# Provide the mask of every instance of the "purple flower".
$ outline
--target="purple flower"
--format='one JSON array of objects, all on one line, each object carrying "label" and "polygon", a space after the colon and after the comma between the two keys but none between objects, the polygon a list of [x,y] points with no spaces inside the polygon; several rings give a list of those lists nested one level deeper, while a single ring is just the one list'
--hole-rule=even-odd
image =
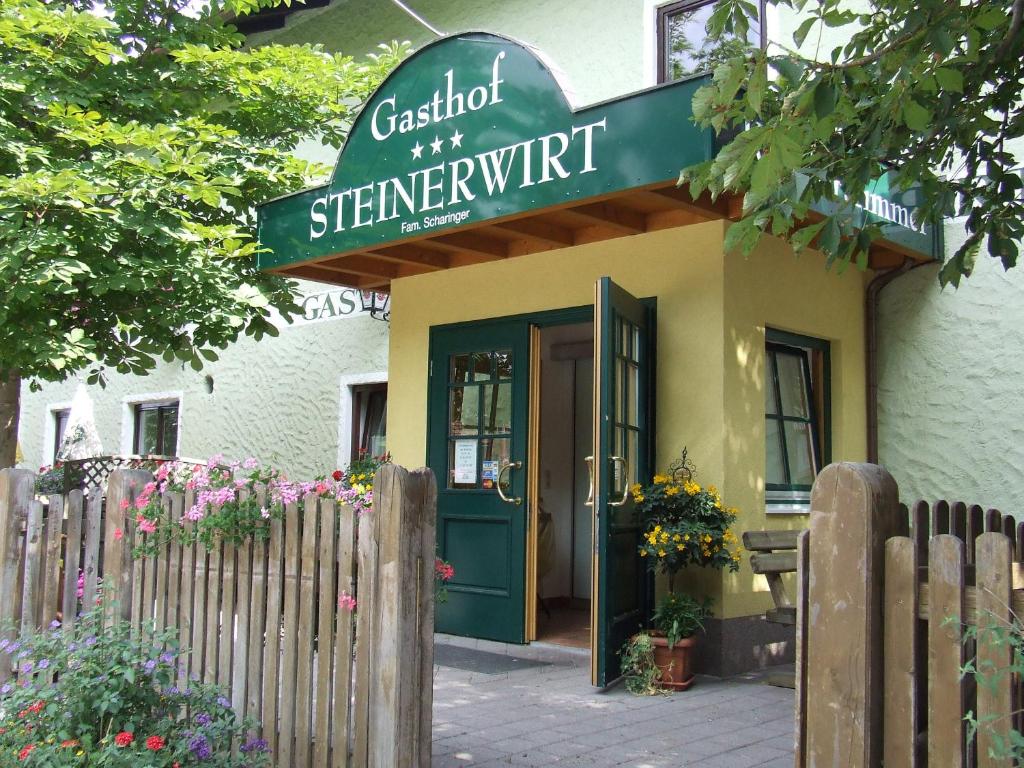
[{"label": "purple flower", "polygon": [[262,753],[266,753],[270,751],[267,741],[263,739],[255,737],[251,737],[247,742],[240,747],[240,752],[247,754],[253,752]]},{"label": "purple flower", "polygon": [[62,623],[58,620],[54,619],[50,624],[50,628],[52,629],[56,629],[60,627]]},{"label": "purple flower", "polygon": [[144,670],[148,673],[152,673],[158,664],[158,660],[149,659],[151,660],[147,660],[143,666]]},{"label": "purple flower", "polygon": [[37,665],[37,669],[41,670],[45,669],[49,667],[50,663],[48,659],[41,659]]},{"label": "purple flower", "polygon": [[175,686],[171,686],[164,691],[167,696],[172,696],[177,695],[180,693],[179,689]]},{"label": "purple flower", "polygon": [[6,639],[2,639],[1,641],[0,639],[0,652],[7,650],[8,646],[10,643],[10,641]]},{"label": "purple flower", "polygon": [[0,690],[0,695],[5,695],[9,693],[13,690],[12,686],[9,684],[4,684]]},{"label": "purple flower", "polygon": [[91,636],[85,639],[85,646],[91,646],[95,645],[98,641],[95,636]]},{"label": "purple flower", "polygon": [[175,655],[169,652],[165,652],[159,656],[161,662],[168,665],[173,663],[175,659]]},{"label": "purple flower", "polygon": [[26,674],[32,672],[34,665],[30,659],[22,664],[20,669],[21,673]]},{"label": "purple flower", "polygon": [[230,708],[231,704],[230,700],[223,696],[219,696],[217,699],[217,703],[221,706],[226,708]]},{"label": "purple flower", "polygon": [[202,726],[207,726],[212,722],[212,718],[209,714],[204,712],[201,712],[196,715],[194,719],[197,725]]},{"label": "purple flower", "polygon": [[21,647],[21,643],[16,641],[11,644],[7,649],[7,653],[13,654]]},{"label": "purple flower", "polygon": [[68,646],[68,650],[71,652],[77,651],[78,647],[76,643],[71,643]]},{"label": "purple flower", "polygon": [[28,656],[30,652],[26,649],[21,651],[17,654],[17,658],[19,659],[24,658]]},{"label": "purple flower", "polygon": [[199,760],[205,760],[210,758],[213,753],[212,749],[207,739],[204,735],[201,734],[194,737],[189,743],[189,751]]}]

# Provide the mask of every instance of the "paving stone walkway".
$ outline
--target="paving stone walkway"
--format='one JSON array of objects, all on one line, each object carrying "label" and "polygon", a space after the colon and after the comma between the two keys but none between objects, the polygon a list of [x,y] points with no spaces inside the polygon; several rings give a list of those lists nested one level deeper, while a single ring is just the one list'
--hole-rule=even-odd
[{"label": "paving stone walkway", "polygon": [[685,693],[648,697],[631,696],[621,685],[604,694],[589,686],[589,656],[584,652],[544,645],[514,646],[438,635],[436,650],[433,720],[433,768],[464,766],[574,766],[651,768],[695,766],[710,768],[790,768],[793,764],[793,691],[769,686],[756,679],[727,679],[701,678]]}]

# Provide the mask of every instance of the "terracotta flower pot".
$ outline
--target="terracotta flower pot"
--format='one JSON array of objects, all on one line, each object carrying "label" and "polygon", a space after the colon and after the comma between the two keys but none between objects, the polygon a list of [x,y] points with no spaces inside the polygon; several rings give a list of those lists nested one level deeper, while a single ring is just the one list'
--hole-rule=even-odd
[{"label": "terracotta flower pot", "polygon": [[651,641],[653,646],[654,661],[661,671],[661,687],[677,690],[687,690],[694,681],[694,674],[692,670],[692,659],[697,640],[694,636],[678,640],[670,650],[666,637],[657,633],[652,633]]}]

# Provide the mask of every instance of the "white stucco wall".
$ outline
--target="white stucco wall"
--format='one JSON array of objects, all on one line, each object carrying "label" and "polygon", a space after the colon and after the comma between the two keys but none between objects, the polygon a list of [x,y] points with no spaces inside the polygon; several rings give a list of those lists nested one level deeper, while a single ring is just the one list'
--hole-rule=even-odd
[{"label": "white stucco wall", "polygon": [[[901,499],[958,499],[1016,513],[1024,513],[1024,392],[1024,267],[1005,271],[997,261],[981,253],[975,273],[957,289],[939,290],[937,265],[920,268],[903,275],[883,290],[880,307],[879,391],[879,458],[899,482]],[[964,237],[962,224],[954,219],[946,226],[947,253],[952,253]]]},{"label": "white stucco wall", "polygon": [[[351,406],[348,386],[387,379],[387,324],[364,315],[283,328],[279,336],[256,342],[247,337],[222,352],[219,360],[196,372],[186,364],[161,364],[149,376],[110,375],[107,387],[88,387],[104,453],[130,453],[134,415],[130,404],[142,400],[180,398],[178,455],[202,459],[219,452],[232,459],[254,456],[297,477],[307,478],[338,467],[340,448],[347,444]],[[46,384],[40,392],[30,392],[27,384],[23,387],[19,440],[28,468],[50,463],[53,449],[53,410],[68,406],[80,381],[76,379],[59,384]],[[305,284],[308,292],[324,291],[330,287]],[[208,393],[206,377],[213,377],[213,391]]]}]

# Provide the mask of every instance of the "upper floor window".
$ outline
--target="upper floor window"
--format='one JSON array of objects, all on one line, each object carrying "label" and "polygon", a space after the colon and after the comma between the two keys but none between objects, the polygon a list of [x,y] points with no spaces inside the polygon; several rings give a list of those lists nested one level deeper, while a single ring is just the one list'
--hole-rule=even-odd
[{"label": "upper floor window", "polygon": [[178,443],[178,427],[179,405],[178,401],[157,403],[142,403],[135,405],[135,413],[133,453],[142,455],[149,454],[172,456],[177,455]]},{"label": "upper floor window", "polygon": [[765,372],[766,500],[769,511],[808,511],[811,487],[817,474],[830,459],[830,417],[829,346],[827,341],[769,330],[767,335]]},{"label": "upper floor window", "polygon": [[[727,40],[712,46],[707,38],[706,27],[716,0],[679,0],[657,8],[658,82],[668,82],[712,70],[716,61],[738,52],[745,46],[738,40]],[[765,1],[759,0],[759,20],[752,22],[748,40],[749,44],[757,46],[762,45],[765,38]]]},{"label": "upper floor window", "polygon": [[352,452],[350,458],[353,462],[363,456],[380,456],[386,452],[387,390],[387,383],[379,383],[352,387]]},{"label": "upper floor window", "polygon": [[69,420],[70,413],[70,409],[60,409],[52,412],[54,423],[54,440],[52,456],[52,461],[56,462],[65,436]]}]

